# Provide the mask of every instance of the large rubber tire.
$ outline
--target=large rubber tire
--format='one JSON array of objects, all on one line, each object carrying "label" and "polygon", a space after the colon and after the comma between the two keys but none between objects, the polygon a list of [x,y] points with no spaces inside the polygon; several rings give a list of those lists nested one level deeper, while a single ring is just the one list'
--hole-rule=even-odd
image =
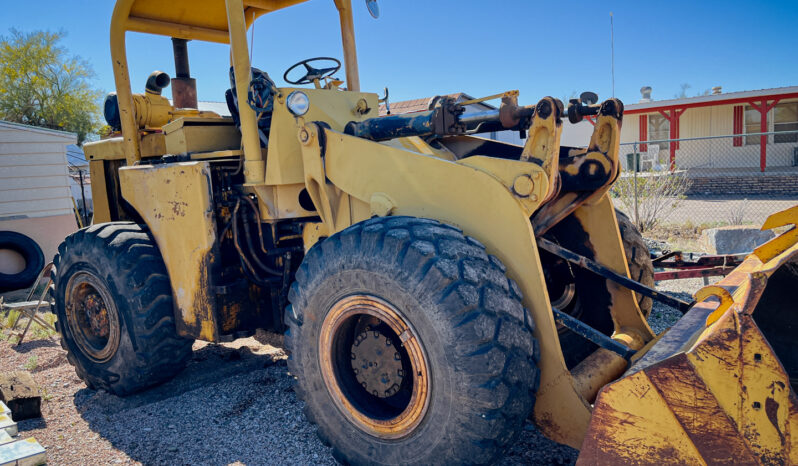
[{"label": "large rubber tire", "polygon": [[[537,344],[533,336],[532,315],[522,306],[520,291],[498,259],[487,254],[483,245],[453,227],[431,220],[408,217],[386,217],[367,220],[334,235],[311,249],[300,267],[289,295],[291,304],[286,311],[286,345],[289,352],[289,369],[297,378],[297,394],[306,402],[305,415],[317,425],[320,438],[332,447],[334,455],[341,462],[356,464],[477,464],[493,462],[516,437],[532,409],[539,380]],[[429,407],[420,423],[404,437],[388,440],[367,433],[348,420],[331,397],[320,369],[320,329],[330,308],[344,297],[368,293],[392,304],[415,330],[429,360]]]},{"label": "large rubber tire", "polygon": [[[169,279],[160,253],[151,236],[140,226],[130,222],[114,222],[91,226],[68,236],[60,246],[54,261],[57,271],[54,283],[55,310],[57,317],[57,329],[62,336],[61,343],[78,375],[90,388],[103,389],[118,395],[127,395],[168,380],[181,371],[191,356],[192,341],[178,336],[175,328],[173,299]],[[76,339],[79,327],[70,323],[65,306],[70,279],[77,276],[93,280],[94,287],[106,294],[113,303],[105,303],[111,321],[116,316],[118,333],[109,332],[119,338],[107,359],[92,358]]]},{"label": "large rubber tire", "polygon": [[[616,209],[616,217],[617,219],[631,278],[636,281],[653,289],[655,285],[654,276],[654,269],[649,250],[645,242],[641,233],[628,216],[620,210]],[[652,311],[653,301],[651,298],[636,294],[639,306],[644,316],[648,317]]]},{"label": "large rubber tire", "polygon": [[0,273],[0,292],[8,291],[26,288],[32,285],[45,265],[43,252],[39,245],[31,238],[21,233],[10,231],[0,231],[0,249],[10,250],[14,251],[22,256],[25,262],[25,266],[23,270],[17,273],[11,274]]}]

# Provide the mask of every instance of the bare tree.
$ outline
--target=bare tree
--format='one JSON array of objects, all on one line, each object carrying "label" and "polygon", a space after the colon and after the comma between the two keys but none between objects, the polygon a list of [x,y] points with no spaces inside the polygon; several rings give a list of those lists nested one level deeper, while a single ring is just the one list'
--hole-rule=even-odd
[{"label": "bare tree", "polygon": [[[692,182],[682,172],[667,172],[663,173],[650,171],[639,173],[637,177],[636,190],[634,177],[630,175],[620,177],[613,186],[611,193],[621,204],[624,211],[629,212],[631,217],[636,223],[641,232],[649,231],[665,220],[679,206]],[[638,217],[635,221],[635,196],[637,199],[637,209]]]}]

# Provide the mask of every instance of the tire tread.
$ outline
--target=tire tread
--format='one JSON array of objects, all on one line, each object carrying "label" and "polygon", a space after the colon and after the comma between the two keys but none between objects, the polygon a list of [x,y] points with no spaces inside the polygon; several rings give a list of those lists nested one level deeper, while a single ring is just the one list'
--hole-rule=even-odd
[{"label": "tire tread", "polygon": [[92,388],[101,388],[118,395],[127,395],[170,379],[184,368],[191,356],[192,341],[176,334],[172,292],[167,273],[160,254],[154,241],[145,229],[133,222],[112,222],[90,226],[70,235],[59,246],[54,261],[57,273],[54,280],[55,298],[59,301],[58,289],[63,291],[66,270],[59,268],[65,257],[71,264],[90,257],[106,282],[113,281],[116,288],[109,290],[119,304],[128,301],[129,305],[117,305],[124,323],[122,331],[132,333],[134,352],[116,356],[125,358],[112,372],[76,354],[80,349],[69,344],[70,334],[65,328],[66,319],[62,303],[56,302],[57,330],[62,335],[61,345],[67,352],[67,360],[74,366],[78,376]]},{"label": "tire tread", "polygon": [[[376,217],[355,225],[312,247],[299,269],[289,295],[290,307],[286,309],[287,332],[285,342],[290,355],[300,350],[302,330],[305,308],[325,266],[338,262],[375,261],[397,273],[397,279],[415,293],[437,296],[438,307],[457,338],[452,353],[455,369],[466,383],[462,390],[469,408],[461,411],[481,410],[482,416],[457,416],[459,444],[444,461],[475,463],[488,463],[496,459],[521,430],[524,421],[531,411],[539,381],[539,346],[532,335],[534,327],[530,313],[522,306],[519,287],[505,275],[505,268],[497,258],[488,254],[482,244],[455,227],[432,220],[409,217]],[[288,363],[290,372],[299,380],[297,394],[305,403],[308,420],[315,423],[316,417],[312,413],[310,388],[306,388],[301,358],[290,357]],[[335,437],[340,434],[319,424],[319,437],[333,445],[335,457],[358,462],[358,454],[349,450],[346,440]],[[497,393],[507,394],[499,402]],[[426,458],[432,462],[442,458]],[[297,311],[300,319],[292,317]]]}]

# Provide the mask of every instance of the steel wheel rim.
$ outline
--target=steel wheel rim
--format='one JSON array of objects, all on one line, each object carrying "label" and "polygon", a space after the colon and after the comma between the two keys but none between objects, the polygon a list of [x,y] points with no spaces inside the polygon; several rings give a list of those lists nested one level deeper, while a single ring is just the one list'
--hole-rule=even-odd
[{"label": "steel wheel rim", "polygon": [[110,360],[118,349],[121,334],[118,313],[114,302],[104,284],[94,275],[88,272],[78,272],[69,279],[66,288],[65,312],[70,330],[75,342],[82,353],[91,360],[101,363]]},{"label": "steel wheel rim", "polygon": [[[422,421],[429,407],[430,373],[426,354],[416,332],[391,304],[377,297],[362,294],[343,298],[333,305],[323,321],[319,339],[319,355],[322,377],[335,405],[346,418],[362,431],[381,439],[397,439],[411,435]],[[363,321],[376,319],[381,323],[373,328],[367,327],[365,333],[379,331],[387,339],[393,339],[398,342],[392,349],[402,357],[403,366],[406,370],[399,391],[388,397],[389,390],[381,397],[360,388],[353,362],[355,357],[354,346],[348,347],[349,342],[362,334],[354,335]],[[388,404],[395,397],[408,400],[377,414],[373,405]]]}]

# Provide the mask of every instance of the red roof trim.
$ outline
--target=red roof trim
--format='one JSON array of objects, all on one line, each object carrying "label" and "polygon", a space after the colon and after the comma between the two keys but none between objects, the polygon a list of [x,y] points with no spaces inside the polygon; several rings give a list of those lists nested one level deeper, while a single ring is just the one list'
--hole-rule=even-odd
[{"label": "red roof trim", "polygon": [[663,110],[671,110],[715,106],[720,106],[731,105],[741,103],[749,103],[752,101],[757,101],[777,99],[783,100],[786,99],[798,98],[798,93],[791,93],[787,94],[779,94],[765,95],[724,100],[718,100],[706,102],[690,103],[671,105],[649,107],[641,109],[629,109],[624,111],[625,115],[636,114],[643,114],[656,113]]}]

